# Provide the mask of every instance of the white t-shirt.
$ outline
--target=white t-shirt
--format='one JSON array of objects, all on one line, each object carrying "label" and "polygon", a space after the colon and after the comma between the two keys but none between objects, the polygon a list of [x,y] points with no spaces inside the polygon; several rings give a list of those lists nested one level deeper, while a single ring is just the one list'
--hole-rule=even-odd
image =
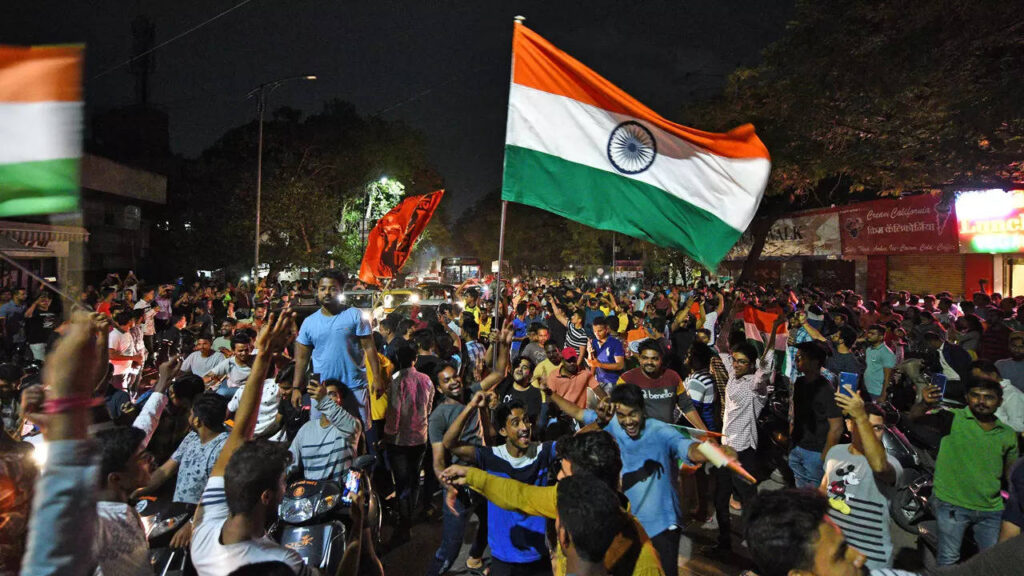
[{"label": "white t-shirt", "polygon": [[155,317],[158,311],[158,309],[148,302],[144,300],[140,300],[134,304],[134,310],[146,310],[143,319],[143,334],[147,336],[155,335]]},{"label": "white t-shirt", "polygon": [[201,351],[194,351],[186,357],[181,368],[182,372],[189,372],[200,377],[204,377],[215,370],[225,359],[223,355],[217,352],[213,352],[209,357],[203,357]]},{"label": "white t-shirt", "polygon": [[[119,354],[123,356],[133,356],[140,353],[137,348],[137,344],[131,332],[122,332],[116,328],[109,333],[108,340],[108,348],[114,350]],[[125,373],[131,367],[132,361],[128,360],[111,360],[110,362],[114,369],[114,375],[120,375]]]},{"label": "white t-shirt", "polygon": [[290,566],[297,576],[320,576],[319,571],[306,565],[298,553],[281,545],[267,537],[226,545],[221,543],[221,533],[223,526],[229,515],[224,488],[224,477],[218,476],[209,479],[201,500],[202,512],[202,522],[194,527],[191,545],[191,555],[194,566],[199,576],[227,576],[240,567],[261,562],[282,562]]},{"label": "white t-shirt", "polygon": [[[261,434],[271,427],[275,421],[278,413],[280,392],[277,384],[273,378],[264,380],[261,402],[259,409],[258,418],[254,431],[257,435]],[[229,402],[228,411],[233,413],[237,411],[245,386],[239,387]],[[286,432],[284,427],[268,439],[272,441],[284,441],[286,437]]]}]

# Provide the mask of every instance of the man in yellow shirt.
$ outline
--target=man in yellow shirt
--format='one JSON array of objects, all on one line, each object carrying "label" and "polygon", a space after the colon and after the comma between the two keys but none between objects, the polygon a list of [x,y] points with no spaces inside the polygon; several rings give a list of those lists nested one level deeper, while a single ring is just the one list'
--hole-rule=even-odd
[{"label": "man in yellow shirt", "polygon": [[545,388],[544,384],[547,380],[548,374],[558,369],[562,361],[561,351],[555,342],[548,340],[544,345],[545,358],[542,362],[538,363],[531,378],[531,383],[533,387],[540,388]]},{"label": "man in yellow shirt", "polygon": [[[481,494],[496,506],[525,514],[555,519],[558,515],[558,486],[534,486],[490,474],[480,469],[463,466],[451,466],[442,473],[442,477],[450,484],[469,487]],[[577,474],[594,476],[617,493],[623,508],[628,513],[630,503],[621,492],[620,478],[622,463],[618,445],[609,433],[602,431],[577,434],[556,443],[556,455],[560,462],[558,480]],[[604,557],[604,566],[612,576],[665,576],[655,550],[648,536],[635,517],[629,514],[628,520],[613,540]],[[560,541],[555,552],[555,576],[565,576],[567,572],[566,556]]]}]

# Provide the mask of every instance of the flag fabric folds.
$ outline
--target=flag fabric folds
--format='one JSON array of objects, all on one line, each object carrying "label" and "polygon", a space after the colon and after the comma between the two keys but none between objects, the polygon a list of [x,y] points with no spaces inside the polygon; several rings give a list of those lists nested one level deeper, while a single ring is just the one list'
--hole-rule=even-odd
[{"label": "flag fabric folds", "polygon": [[78,207],[83,108],[82,95],[83,46],[53,46],[31,47],[0,46],[0,217],[76,211]]},{"label": "flag fabric folds", "polygon": [[428,224],[443,196],[444,191],[440,190],[424,195],[412,196],[405,199],[380,219],[368,236],[366,250],[360,268],[359,277],[364,282],[379,286],[380,280],[395,277],[410,255],[413,244]]},{"label": "flag fabric folds", "polygon": [[[742,313],[745,334],[748,340],[752,340],[767,346],[772,330],[772,326],[780,314],[759,310],[751,306],[747,306]],[[784,323],[777,330],[777,336],[775,342],[775,350],[786,351],[789,336],[788,323]]]},{"label": "flag fabric folds", "polygon": [[765,189],[770,168],[769,154],[749,123],[725,133],[709,133],[669,122],[520,23],[515,24],[513,46],[513,73],[509,99],[502,198],[547,210],[592,227],[620,232],[659,245],[682,250],[712,270],[751,223]]}]

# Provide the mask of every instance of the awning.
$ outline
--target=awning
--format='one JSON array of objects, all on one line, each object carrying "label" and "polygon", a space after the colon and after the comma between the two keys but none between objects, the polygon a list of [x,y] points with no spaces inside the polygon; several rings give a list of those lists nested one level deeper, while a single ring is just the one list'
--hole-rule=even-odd
[{"label": "awning", "polygon": [[52,257],[56,256],[52,249],[44,246],[38,245],[28,246],[20,243],[8,236],[0,235],[0,251],[12,258],[29,258]]},{"label": "awning", "polygon": [[89,238],[89,233],[85,228],[76,226],[63,226],[7,221],[0,220],[0,236],[5,236],[13,239],[17,242],[29,247],[36,246],[45,246],[48,242],[55,241],[78,242],[87,242]]}]

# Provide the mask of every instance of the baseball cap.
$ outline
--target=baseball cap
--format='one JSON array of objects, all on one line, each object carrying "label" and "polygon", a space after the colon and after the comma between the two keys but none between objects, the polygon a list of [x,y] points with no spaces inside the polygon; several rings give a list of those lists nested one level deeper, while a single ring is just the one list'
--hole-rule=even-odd
[{"label": "baseball cap", "polygon": [[576,349],[566,346],[561,353],[563,360],[574,361],[578,358],[578,353]]}]

